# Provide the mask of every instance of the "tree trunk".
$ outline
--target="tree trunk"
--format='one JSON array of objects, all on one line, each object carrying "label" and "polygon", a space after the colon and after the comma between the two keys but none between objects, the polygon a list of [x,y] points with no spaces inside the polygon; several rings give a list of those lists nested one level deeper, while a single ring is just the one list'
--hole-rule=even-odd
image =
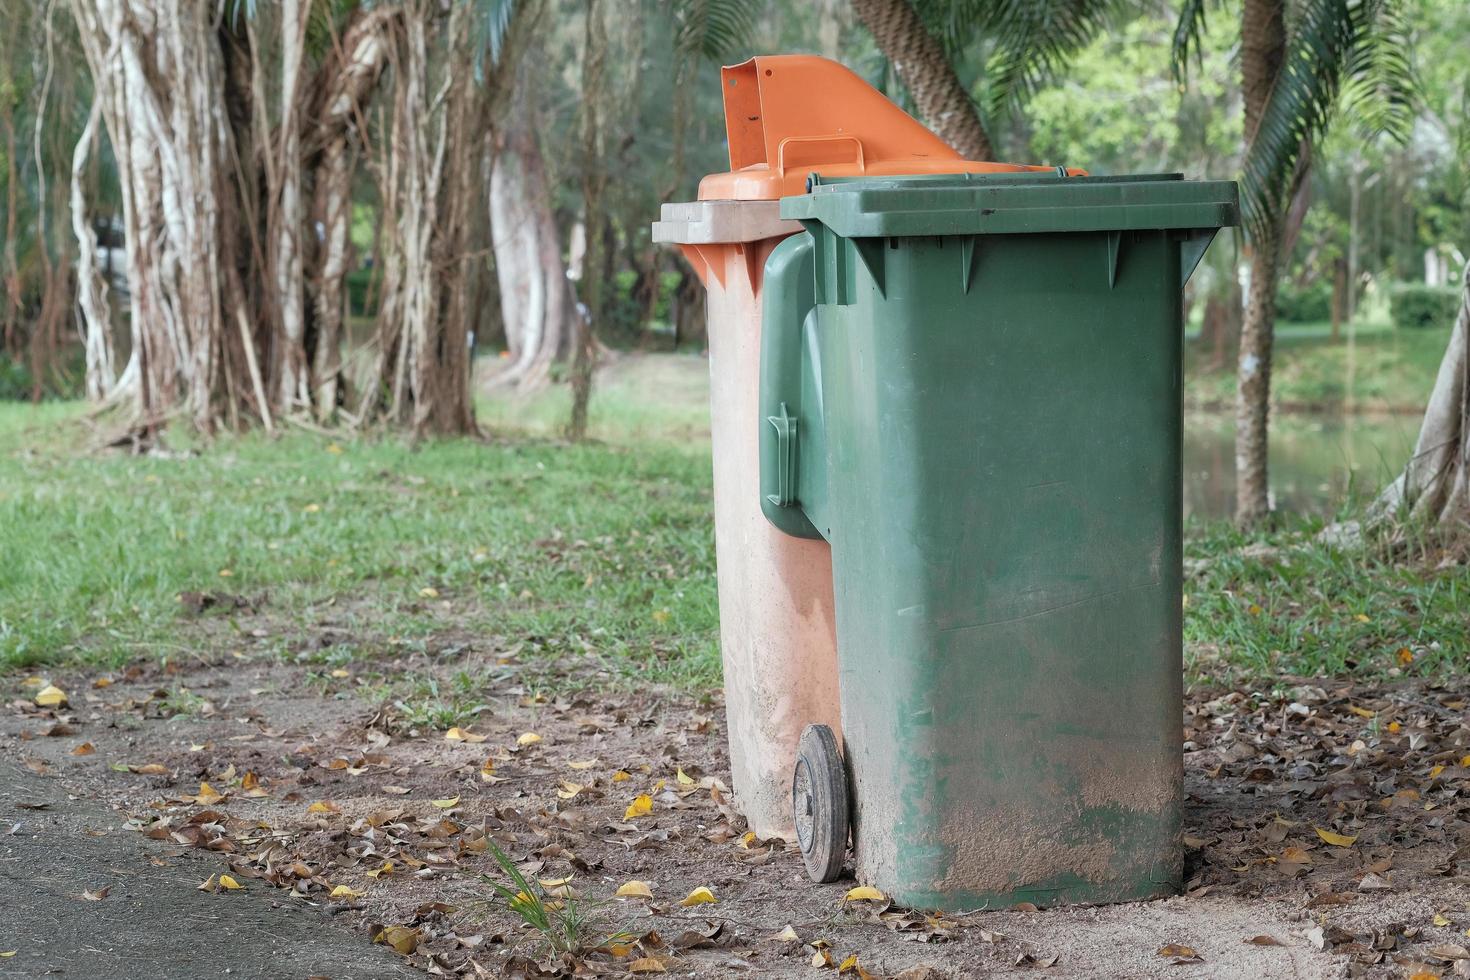
[{"label": "tree trunk", "polygon": [[551,204],[551,190],[535,127],[518,108],[517,117],[509,121],[492,165],[489,200],[491,228],[501,307],[511,365],[492,380],[496,385],[513,384],[526,391],[540,387],[549,380],[551,367],[568,345],[573,305],[559,234]]},{"label": "tree trunk", "polygon": [[[226,169],[233,152],[230,129],[219,100],[225,87],[213,13],[209,6],[172,0],[71,0],[116,159],[122,192],[133,339],[131,357],[115,391],[131,405],[132,422],[146,438],[178,411],[205,433],[235,422],[249,395],[238,382],[244,373],[231,359],[223,341],[225,325],[254,319],[221,267],[224,197],[238,191]],[[107,323],[89,321],[88,330],[108,330]]]},{"label": "tree trunk", "polygon": [[1382,492],[1369,518],[1377,523],[1389,518],[1408,519],[1424,522],[1461,544],[1470,525],[1470,397],[1470,357],[1470,262],[1461,273],[1462,298],[1454,326],[1431,393],[1413,454],[1402,475]]},{"label": "tree trunk", "polygon": [[331,55],[318,72],[311,118],[315,121],[307,151],[308,169],[315,184],[311,212],[317,240],[311,254],[309,282],[316,334],[313,355],[311,396],[318,420],[325,423],[335,418],[342,392],[342,352],[344,325],[349,301],[345,284],[350,259],[351,185],[354,164],[366,127],[364,109],[387,63],[395,32],[402,29],[402,11],[393,5],[358,9]]},{"label": "tree trunk", "polygon": [[947,58],[939,41],[929,33],[909,0],[852,0],[856,12],[873,36],[913,99],[922,120],[927,126],[965,158],[975,160],[991,160],[994,156],[991,142],[974,104]]},{"label": "tree trunk", "polygon": [[82,187],[82,175],[93,144],[101,113],[101,103],[95,97],[89,117],[75,149],[71,173],[71,211],[74,234],[78,243],[77,279],[80,328],[84,343],[85,361],[85,391],[89,400],[100,403],[109,397],[116,381],[109,305],[107,301],[107,285],[97,267],[97,238],[88,212]]},{"label": "tree trunk", "polygon": [[601,321],[604,294],[603,263],[605,244],[603,202],[606,175],[600,120],[607,52],[606,27],[598,0],[586,0],[586,26],[582,73],[582,149],[584,222],[586,229],[586,251],[581,291],[586,314],[575,318],[576,338],[572,371],[572,407],[567,436],[574,441],[585,439],[596,352],[594,329]]},{"label": "tree trunk", "polygon": [[[1236,419],[1236,520],[1244,526],[1257,523],[1269,514],[1268,451],[1270,376],[1282,217],[1271,214],[1251,240],[1251,279],[1243,324],[1237,374]],[[1254,137],[1271,92],[1285,59],[1286,35],[1282,0],[1245,0],[1242,9],[1241,75],[1244,100],[1244,132],[1247,148]]]},{"label": "tree trunk", "polygon": [[272,201],[268,223],[280,335],[275,373],[278,389],[275,401],[280,411],[288,413],[307,408],[312,400],[306,344],[305,278],[301,237],[304,221],[302,197],[303,165],[300,135],[298,89],[304,54],[309,4],[298,0],[281,0],[281,49],[280,118],[274,166],[267,169],[274,185],[268,188]]}]

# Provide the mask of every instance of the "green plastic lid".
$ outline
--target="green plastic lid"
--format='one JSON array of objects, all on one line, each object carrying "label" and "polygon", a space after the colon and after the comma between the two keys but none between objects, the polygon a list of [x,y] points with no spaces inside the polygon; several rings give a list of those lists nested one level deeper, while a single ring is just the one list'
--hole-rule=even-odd
[{"label": "green plastic lid", "polygon": [[1178,173],[1116,176],[1069,176],[1061,171],[1023,174],[962,174],[929,176],[825,179],[814,173],[808,179],[809,194],[780,199],[781,218],[820,224],[845,238],[1219,228],[1239,225],[1238,189],[1234,181],[1187,181]]}]

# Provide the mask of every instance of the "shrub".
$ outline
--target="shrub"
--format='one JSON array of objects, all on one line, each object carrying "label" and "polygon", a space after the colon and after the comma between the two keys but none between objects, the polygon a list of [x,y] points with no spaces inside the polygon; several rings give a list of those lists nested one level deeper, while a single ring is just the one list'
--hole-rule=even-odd
[{"label": "shrub", "polygon": [[1458,311],[1461,290],[1457,287],[1448,286],[1438,287],[1412,283],[1397,283],[1391,289],[1391,317],[1395,326],[1401,328],[1430,328],[1451,326]]},{"label": "shrub", "polygon": [[1276,307],[1277,316],[1280,321],[1301,323],[1329,320],[1331,316],[1332,286],[1329,282],[1318,280],[1299,288],[1291,283],[1283,283],[1278,292]]}]

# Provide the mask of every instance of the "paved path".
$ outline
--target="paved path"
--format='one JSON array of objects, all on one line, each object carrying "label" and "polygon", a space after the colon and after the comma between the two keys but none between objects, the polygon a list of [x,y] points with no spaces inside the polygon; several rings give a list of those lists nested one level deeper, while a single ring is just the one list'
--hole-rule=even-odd
[{"label": "paved path", "polygon": [[[208,895],[195,887],[225,866],[208,855],[154,842],[122,827],[119,815],[91,801],[69,799],[62,783],[0,762],[0,953],[15,950],[14,957],[0,958],[0,977],[64,976],[182,980],[211,975],[268,980],[319,976],[340,980],[421,977],[394,953],[340,927],[303,902],[290,905],[281,892],[246,879],[246,891]],[[84,900],[81,893],[107,886],[111,889],[103,901]],[[20,805],[46,804],[41,810]]]}]

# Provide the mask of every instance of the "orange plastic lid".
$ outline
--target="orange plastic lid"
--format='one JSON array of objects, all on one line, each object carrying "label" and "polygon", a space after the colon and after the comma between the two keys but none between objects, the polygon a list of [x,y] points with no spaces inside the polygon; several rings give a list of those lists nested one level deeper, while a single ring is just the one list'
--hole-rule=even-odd
[{"label": "orange plastic lid", "polygon": [[721,71],[731,171],[706,176],[699,185],[700,200],[772,200],[805,192],[806,176],[815,170],[825,176],[885,176],[947,173],[1045,171],[1055,168],[967,160],[845,66],[814,55],[759,56]]}]

